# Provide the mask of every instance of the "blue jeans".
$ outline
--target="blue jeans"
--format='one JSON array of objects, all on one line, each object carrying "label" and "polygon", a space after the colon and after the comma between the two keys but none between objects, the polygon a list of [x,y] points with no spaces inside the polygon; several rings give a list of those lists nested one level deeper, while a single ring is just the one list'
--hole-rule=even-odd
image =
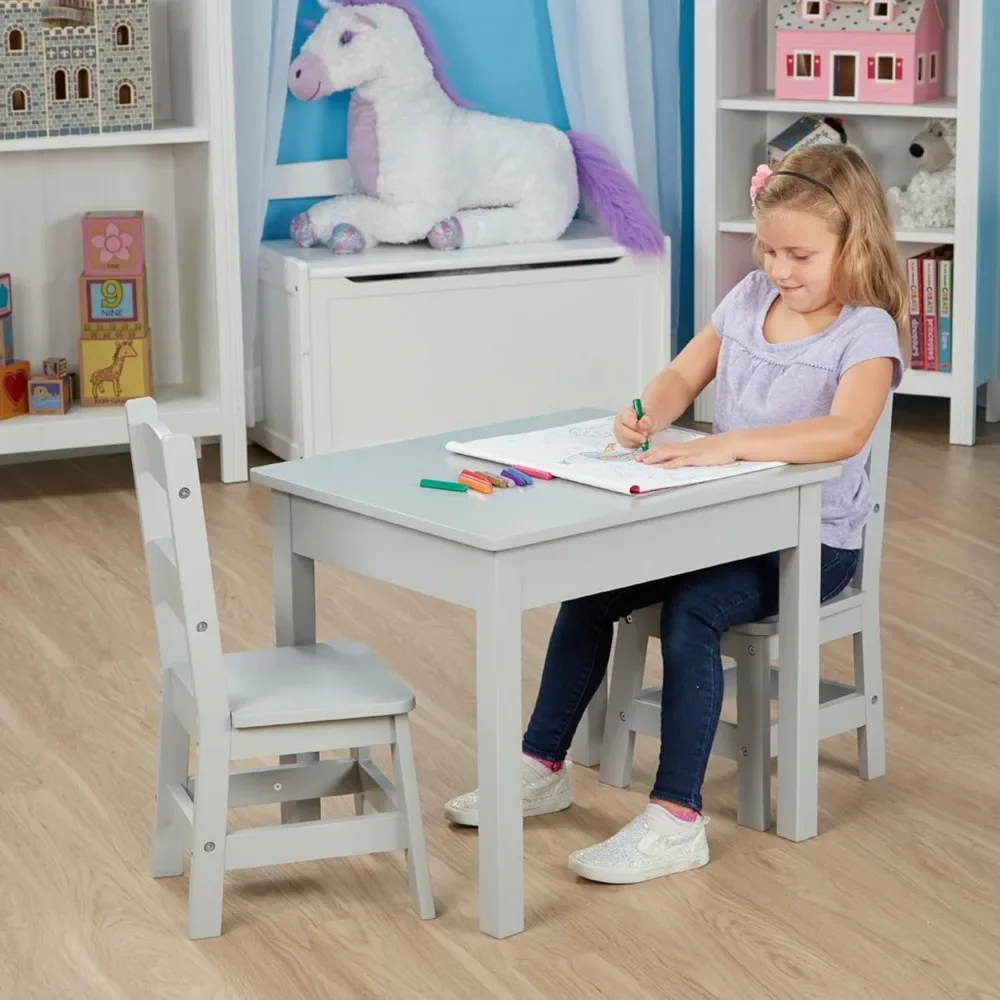
[{"label": "blue jeans", "polygon": [[[554,764],[564,761],[578,724],[607,671],[615,621],[638,609],[662,603],[661,640],[664,671],[662,698],[660,761],[651,797],[701,811],[701,789],[724,698],[720,642],[728,628],[766,618],[778,612],[779,555],[774,553],[570,601],[561,606],[550,638],[537,701],[523,741],[523,752]],[[826,600],[841,592],[854,577],[859,551],[823,546],[821,557],[821,600]]]}]

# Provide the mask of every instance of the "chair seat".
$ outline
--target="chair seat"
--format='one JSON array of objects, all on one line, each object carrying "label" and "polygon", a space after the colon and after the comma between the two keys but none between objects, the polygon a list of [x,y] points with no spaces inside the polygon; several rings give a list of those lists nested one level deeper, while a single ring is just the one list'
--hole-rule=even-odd
[{"label": "chair seat", "polygon": [[[857,589],[849,585],[847,588],[821,605],[819,617],[821,621],[862,606],[865,596]],[[779,626],[779,619],[778,614],[756,622],[735,626],[728,630],[731,633],[754,636],[769,636],[778,634]]]},{"label": "chair seat", "polygon": [[328,722],[401,715],[411,712],[416,701],[412,690],[389,670],[368,646],[360,643],[341,642],[313,644],[227,654],[223,657],[233,729],[242,729]]}]

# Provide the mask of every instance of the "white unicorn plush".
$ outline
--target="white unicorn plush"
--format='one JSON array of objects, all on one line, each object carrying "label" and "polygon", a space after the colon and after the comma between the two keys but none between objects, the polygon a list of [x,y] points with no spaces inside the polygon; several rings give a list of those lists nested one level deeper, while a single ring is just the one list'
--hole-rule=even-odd
[{"label": "white unicorn plush", "polygon": [[445,79],[440,58],[421,15],[408,0],[318,0],[327,11],[290,67],[289,88],[297,98],[312,101],[340,91],[353,90],[349,111],[348,154],[357,193],[320,202],[292,221],[291,236],[300,246],[328,245],[334,253],[358,253],[382,242],[398,244],[427,239],[438,250],[559,239],[575,216],[582,198],[617,243],[636,254],[663,254],[664,240],[659,225],[644,204],[636,186],[608,152],[590,137],[545,125],[491,115],[465,107]]}]

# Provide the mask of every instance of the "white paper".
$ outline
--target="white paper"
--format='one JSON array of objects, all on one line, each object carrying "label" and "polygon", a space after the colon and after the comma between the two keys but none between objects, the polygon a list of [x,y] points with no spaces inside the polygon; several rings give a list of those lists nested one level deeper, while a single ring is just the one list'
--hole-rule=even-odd
[{"label": "white paper", "polygon": [[[530,467],[548,473],[557,478],[625,494],[642,494],[715,480],[781,466],[784,462],[740,462],[723,466],[704,466],[670,469],[642,464],[635,460],[636,452],[621,449],[614,437],[614,417],[610,416],[559,427],[465,442],[452,441],[445,446],[449,452],[501,465]],[[672,426],[652,436],[651,445],[694,440],[705,435],[699,432]]]}]

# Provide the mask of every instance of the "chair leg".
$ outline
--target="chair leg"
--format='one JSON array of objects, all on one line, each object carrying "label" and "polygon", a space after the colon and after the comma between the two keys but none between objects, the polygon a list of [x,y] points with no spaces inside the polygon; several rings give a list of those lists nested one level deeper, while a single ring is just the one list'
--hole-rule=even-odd
[{"label": "chair leg", "polygon": [[570,756],[574,764],[585,767],[595,767],[600,763],[601,745],[606,724],[608,696],[607,689],[607,679],[605,678],[595,693],[583,716],[575,734],[570,751]]},{"label": "chair leg", "polygon": [[628,722],[632,704],[641,691],[645,667],[646,653],[650,632],[643,612],[639,612],[618,624],[609,691],[606,722],[600,756],[600,782],[618,787],[628,787],[631,782],[635,735]]},{"label": "chair leg", "polygon": [[737,731],[741,754],[738,760],[738,824],[764,832],[771,827],[771,730],[770,707],[770,643],[766,637],[746,638],[744,647],[737,651]]},{"label": "chair leg", "polygon": [[[370,807],[366,809],[367,802],[365,794],[362,792],[353,795],[356,815],[361,816],[367,812],[372,814],[375,810]],[[370,747],[351,748],[351,757],[358,764],[365,762],[370,762],[372,759]]]},{"label": "chair leg", "polygon": [[194,940],[221,936],[230,771],[228,747],[222,739],[200,742],[198,751],[194,806],[189,897],[189,937]]},{"label": "chair leg", "polygon": [[169,677],[165,677],[160,709],[155,815],[151,867],[153,878],[159,878],[183,875],[184,869],[184,840],[172,825],[169,786],[174,785],[186,786],[189,774],[190,737],[172,709]]},{"label": "chair leg", "polygon": [[873,613],[865,615],[862,631],[853,637],[854,647],[855,689],[864,695],[866,724],[857,730],[859,776],[864,780],[872,780],[886,774],[886,753],[881,656],[881,639],[877,608]]},{"label": "chair leg", "polygon": [[433,919],[436,915],[419,796],[416,770],[408,716],[401,715],[394,718],[395,738],[392,749],[395,783],[406,825],[408,838],[407,858],[411,896],[415,908],[422,919]]}]

